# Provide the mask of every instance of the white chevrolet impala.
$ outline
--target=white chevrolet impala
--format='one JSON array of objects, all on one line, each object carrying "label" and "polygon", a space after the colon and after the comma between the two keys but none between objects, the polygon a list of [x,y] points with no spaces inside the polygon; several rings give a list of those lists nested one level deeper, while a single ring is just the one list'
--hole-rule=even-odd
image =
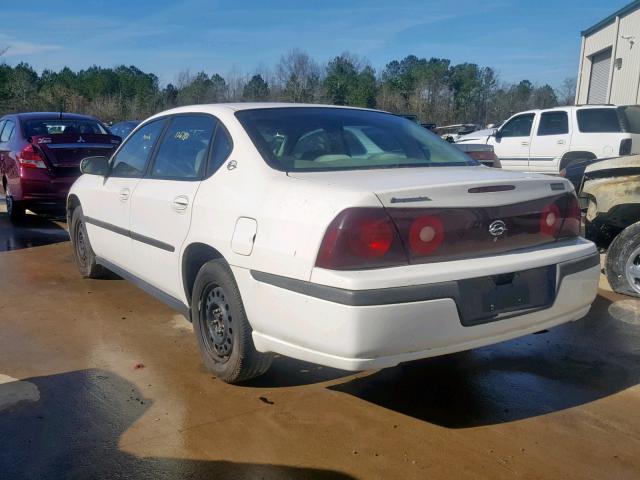
[{"label": "white chevrolet impala", "polygon": [[580,212],[571,183],[561,178],[506,171],[482,166],[414,122],[383,112],[341,107],[276,104],[222,104],[184,107],[154,115],[135,129],[110,159],[95,156],[82,161],[82,174],[68,196],[68,218],[77,263],[83,276],[95,278],[109,270],[128,279],[186,315],[192,321],[204,364],[225,382],[239,382],[266,372],[275,353],[346,370],[387,367],[411,360],[465,350],[521,336],[584,317],[596,296],[600,262],[594,245],[579,236]]}]

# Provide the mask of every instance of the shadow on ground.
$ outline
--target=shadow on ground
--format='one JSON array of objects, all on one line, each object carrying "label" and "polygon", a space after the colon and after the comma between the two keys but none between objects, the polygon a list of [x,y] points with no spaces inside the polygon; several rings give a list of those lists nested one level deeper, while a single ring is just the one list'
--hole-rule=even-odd
[{"label": "shadow on ground", "polygon": [[244,383],[243,386],[257,388],[275,388],[301,386],[327,382],[353,375],[354,372],[351,372],[313,364],[278,355],[267,372],[261,376]]},{"label": "shadow on ground", "polygon": [[4,198],[0,198],[0,252],[40,246],[67,241],[69,238],[67,231],[56,223],[50,218],[28,214],[18,225],[12,224],[9,220],[4,207]]},{"label": "shadow on ground", "polygon": [[143,398],[134,385],[112,373],[94,369],[56,375],[31,378],[24,381],[0,384],[0,399],[15,397],[16,390],[37,388],[40,397],[31,393],[31,400],[4,407],[0,415],[0,477],[4,480],[23,479],[84,479],[99,478],[112,479],[123,478],[146,479],[230,479],[235,478],[296,479],[348,479],[353,477],[335,471],[278,465],[190,460],[175,458],[136,457],[118,450],[118,439],[150,406],[150,401]]},{"label": "shadow on ground", "polygon": [[588,318],[558,327],[547,332],[463,353],[419,361],[380,371],[328,388],[353,395],[361,399],[415,418],[450,428],[462,428],[502,423],[536,416],[585,404],[616,393],[640,382],[640,326],[613,317],[609,308],[611,302],[602,297],[598,297]]}]

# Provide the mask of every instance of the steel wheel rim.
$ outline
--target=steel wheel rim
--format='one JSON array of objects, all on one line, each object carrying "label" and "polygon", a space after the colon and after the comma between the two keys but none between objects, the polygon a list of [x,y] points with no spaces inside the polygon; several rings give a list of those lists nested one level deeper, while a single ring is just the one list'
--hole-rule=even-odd
[{"label": "steel wheel rim", "polygon": [[234,335],[232,314],[224,291],[219,285],[211,285],[204,292],[202,296],[202,305],[200,310],[201,324],[201,331],[208,352],[217,362],[224,363],[228,361],[233,350]]},{"label": "steel wheel rim", "polygon": [[79,261],[82,266],[86,266],[87,252],[87,248],[85,236],[83,230],[81,223],[76,230],[75,240],[77,256]]},{"label": "steel wheel rim", "polygon": [[640,293],[640,247],[637,247],[631,254],[627,259],[625,267],[625,275],[628,283],[635,292]]}]

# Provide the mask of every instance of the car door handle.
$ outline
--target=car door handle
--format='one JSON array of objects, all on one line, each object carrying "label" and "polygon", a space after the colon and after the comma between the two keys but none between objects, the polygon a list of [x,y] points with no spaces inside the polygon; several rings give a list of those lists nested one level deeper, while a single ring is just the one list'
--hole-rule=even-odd
[{"label": "car door handle", "polygon": [[529,146],[529,142],[524,141],[520,143],[522,144],[520,145],[525,146]]},{"label": "car door handle", "polygon": [[172,208],[177,211],[182,211],[186,210],[189,204],[189,200],[187,196],[183,195],[181,195],[173,199],[172,206]]},{"label": "car door handle", "polygon": [[558,140],[557,143],[559,145],[564,145],[566,143],[565,140]]},{"label": "car door handle", "polygon": [[125,201],[127,201],[130,195],[130,189],[126,188],[120,190],[119,195],[120,200],[124,202]]}]

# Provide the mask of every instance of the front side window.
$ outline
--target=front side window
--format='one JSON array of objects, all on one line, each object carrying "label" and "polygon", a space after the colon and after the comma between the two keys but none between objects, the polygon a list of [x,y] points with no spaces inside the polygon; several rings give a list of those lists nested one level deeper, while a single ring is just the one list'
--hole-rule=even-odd
[{"label": "front side window", "polygon": [[373,111],[326,107],[288,107],[244,110],[236,112],[236,116],[266,161],[274,168],[285,171],[323,171],[386,168],[456,166],[478,165],[476,162],[416,123],[394,115]]},{"label": "front side window", "polygon": [[537,134],[539,136],[556,135],[567,134],[569,133],[567,112],[563,111],[558,111],[554,112],[542,112]]},{"label": "front side window", "polygon": [[622,131],[621,124],[618,114],[615,108],[586,108],[577,110],[577,121],[580,132],[587,133],[617,133]]},{"label": "front side window", "polygon": [[183,179],[196,179],[201,178],[205,168],[210,144],[216,125],[216,121],[213,117],[206,115],[190,115],[188,116],[177,116],[173,118],[159,147],[151,172],[152,178]]},{"label": "front side window", "polygon": [[1,137],[1,133],[2,135],[3,128],[6,122],[6,120],[1,120],[0,123],[0,139]]},{"label": "front side window", "polygon": [[125,142],[112,160],[111,176],[133,178],[142,177],[146,164],[153,149],[166,123],[166,119],[161,119],[149,123],[142,127]]},{"label": "front side window", "polygon": [[34,119],[24,121],[24,129],[26,137],[30,137],[42,135],[71,135],[94,134],[107,134],[107,131],[98,121],[89,119],[63,119],[56,118],[52,119]]},{"label": "front side window", "polygon": [[525,114],[515,117],[510,120],[501,128],[500,132],[502,137],[529,137],[531,133],[531,130],[535,114],[531,113],[532,114]]}]

